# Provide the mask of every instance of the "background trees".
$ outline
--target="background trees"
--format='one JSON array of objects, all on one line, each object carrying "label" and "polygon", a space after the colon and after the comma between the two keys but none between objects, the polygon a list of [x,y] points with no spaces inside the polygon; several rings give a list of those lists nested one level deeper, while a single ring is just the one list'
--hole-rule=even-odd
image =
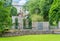
[{"label": "background trees", "polygon": [[[34,16],[36,13],[38,17],[39,14],[40,18],[38,19],[42,19],[39,21],[43,21],[41,20],[45,21],[49,21],[49,11],[51,6],[53,2],[53,0],[30,0],[25,4],[24,8],[28,10],[31,15]],[[34,18],[33,17],[33,19],[34,19]],[[35,19],[36,19],[36,18],[35,17]],[[38,21],[38,20],[37,19],[37,21]]]},{"label": "background trees", "polygon": [[[30,18],[35,19],[32,21],[37,20],[38,21],[38,19],[42,19],[40,20],[39,21],[49,21],[50,25],[58,25],[58,21],[60,20],[60,13],[59,15],[60,11],[60,0],[30,0],[25,4],[24,8],[28,10],[30,13],[32,17]],[[36,12],[37,12],[37,13],[36,14]],[[38,16],[39,16],[39,17],[38,18]]]},{"label": "background trees", "polygon": [[17,14],[17,9],[14,7],[12,7],[11,12],[12,16],[16,16]]},{"label": "background trees", "polygon": [[16,16],[17,14],[17,9],[16,8],[12,6],[12,0],[1,0],[0,3],[0,31],[4,31],[6,29],[10,29],[12,25],[12,16]]},{"label": "background trees", "polygon": [[60,11],[60,1],[58,0],[54,0],[53,4],[52,4],[50,9],[49,12],[49,21],[51,25],[58,25],[58,23],[60,19],[60,13],[59,15]]}]

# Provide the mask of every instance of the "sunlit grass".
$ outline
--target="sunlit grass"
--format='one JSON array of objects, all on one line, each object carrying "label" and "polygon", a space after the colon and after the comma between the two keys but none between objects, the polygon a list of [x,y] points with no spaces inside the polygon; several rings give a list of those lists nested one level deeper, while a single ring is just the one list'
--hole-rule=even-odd
[{"label": "sunlit grass", "polygon": [[21,36],[9,37],[0,37],[0,41],[60,41],[60,35],[58,34],[53,34],[55,35],[51,34],[45,34],[47,35],[42,34],[44,35],[29,35]]}]

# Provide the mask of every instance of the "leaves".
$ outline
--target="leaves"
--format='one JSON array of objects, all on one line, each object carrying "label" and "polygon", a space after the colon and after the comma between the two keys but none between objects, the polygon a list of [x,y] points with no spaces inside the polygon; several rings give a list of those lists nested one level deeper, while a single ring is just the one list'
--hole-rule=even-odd
[{"label": "leaves", "polygon": [[[53,0],[30,0],[25,4],[24,8],[28,10],[30,14],[34,16],[35,13],[36,15],[36,11],[40,12],[38,13],[37,14],[43,17],[44,21],[49,21],[49,11],[51,6],[53,2]],[[38,9],[38,10],[37,11],[37,9]],[[40,17],[40,19],[41,19],[41,18]]]},{"label": "leaves", "polygon": [[12,16],[16,16],[17,14],[17,9],[14,7],[13,6],[11,10]]},{"label": "leaves", "polygon": [[[31,16],[33,16],[33,17],[31,17],[32,18],[32,20],[35,20],[38,21],[38,18],[36,17],[41,16],[41,17],[39,17],[39,19],[41,19],[42,22],[44,20],[44,21],[49,21],[51,25],[57,25],[58,24],[58,22],[60,20],[60,0],[30,0],[26,3],[24,8],[27,9],[31,15]],[[39,8],[39,14],[37,13],[39,15],[36,15],[36,11],[35,10],[36,10],[36,8]],[[43,17],[43,18],[40,18]],[[42,20],[42,19],[44,19]]]},{"label": "leaves", "polygon": [[12,28],[10,27],[12,23],[11,18],[10,14],[11,16],[11,6],[9,7],[4,8],[3,5],[5,3],[1,2],[0,3],[2,3],[0,6],[0,31],[2,31],[7,28]]},{"label": "leaves", "polygon": [[58,0],[54,0],[53,4],[52,4],[50,9],[49,12],[49,20],[50,24],[54,25],[58,25],[59,18],[60,14],[59,16],[60,10],[60,1]]}]

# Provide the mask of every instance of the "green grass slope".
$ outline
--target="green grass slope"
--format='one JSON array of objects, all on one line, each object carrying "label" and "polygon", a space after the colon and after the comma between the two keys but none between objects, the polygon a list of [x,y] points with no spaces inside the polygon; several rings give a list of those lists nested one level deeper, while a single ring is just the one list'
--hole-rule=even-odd
[{"label": "green grass slope", "polygon": [[0,37],[0,41],[60,41],[60,35],[58,34],[53,34],[55,35],[51,34],[45,34],[47,35],[42,34],[44,35],[29,35],[21,36],[9,37]]}]

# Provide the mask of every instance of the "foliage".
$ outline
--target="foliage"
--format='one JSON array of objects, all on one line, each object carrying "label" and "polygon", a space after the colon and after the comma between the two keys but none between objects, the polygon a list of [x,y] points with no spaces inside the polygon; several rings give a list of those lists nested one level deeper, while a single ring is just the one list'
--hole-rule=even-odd
[{"label": "foliage", "polygon": [[23,19],[23,28],[26,29],[32,29],[32,21],[30,15],[28,15],[28,17]]},{"label": "foliage", "polygon": [[29,14],[28,19],[27,17],[29,24],[28,22],[29,29],[32,29],[32,20]]},{"label": "foliage", "polygon": [[43,17],[41,15],[33,14],[30,16],[33,22],[39,21],[37,22],[43,21]]},{"label": "foliage", "polygon": [[26,19],[24,17],[23,22],[23,27],[25,30],[26,27],[26,23],[25,25]]},{"label": "foliage", "polygon": [[17,9],[14,7],[13,6],[11,10],[12,16],[16,16],[17,14]]},{"label": "foliage", "polygon": [[15,18],[15,28],[18,29],[18,18]]},{"label": "foliage", "polygon": [[[39,17],[39,15],[43,17],[44,21],[49,21],[49,12],[51,5],[53,2],[53,0],[29,0],[25,5],[24,7],[26,11],[27,10],[28,10],[30,14],[34,16],[34,14],[39,14],[38,15]],[[39,11],[36,11],[37,10]],[[36,12],[37,12],[38,13],[36,13]]]},{"label": "foliage", "polygon": [[45,0],[42,5],[42,3],[41,2],[42,8],[42,10],[44,21],[49,21],[49,11],[51,6],[53,2],[53,0]]},{"label": "foliage", "polygon": [[[25,4],[24,8],[28,10],[31,15],[32,21],[38,21],[40,18],[40,22],[41,21],[45,20],[43,21],[49,21],[50,25],[58,25],[58,21],[60,20],[60,13],[59,15],[60,11],[60,0],[30,0]],[[36,8],[39,9],[39,13],[36,13],[35,9],[36,11]],[[39,18],[39,16],[40,16],[40,17]],[[42,18],[41,19],[41,17],[42,17]]]},{"label": "foliage", "polygon": [[60,15],[60,1],[58,0],[54,0],[53,4],[51,6],[49,13],[49,21],[51,25],[58,25],[58,23]]},{"label": "foliage", "polygon": [[11,16],[11,6],[9,7],[4,8],[4,6],[3,8],[4,3],[0,1],[0,31],[2,31],[7,28],[11,28],[10,27],[12,23]]}]

